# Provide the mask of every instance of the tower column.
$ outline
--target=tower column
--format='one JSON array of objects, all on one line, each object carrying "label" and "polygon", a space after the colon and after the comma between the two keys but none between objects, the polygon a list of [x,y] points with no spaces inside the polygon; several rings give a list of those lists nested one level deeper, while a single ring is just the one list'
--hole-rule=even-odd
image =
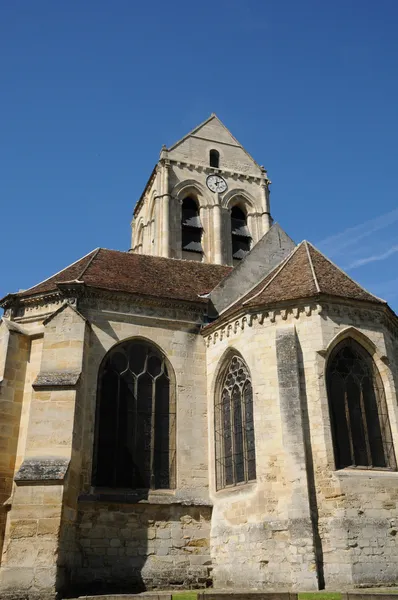
[{"label": "tower column", "polygon": [[213,208],[213,221],[214,243],[214,255],[213,259],[215,264],[223,264],[222,249],[222,239],[223,235],[222,226],[222,212],[219,195],[217,192],[216,197],[216,203]]},{"label": "tower column", "polygon": [[270,213],[270,208],[269,189],[268,185],[270,182],[267,177],[267,173],[262,166],[262,172],[261,191],[261,195],[263,210],[263,234],[265,234],[270,228],[272,224],[272,219]]},{"label": "tower column", "polygon": [[161,184],[161,204],[162,208],[161,212],[162,216],[161,239],[161,255],[164,257],[170,257],[170,204],[169,181],[169,172],[170,164],[167,158],[167,150],[164,148],[161,155],[163,159]]}]

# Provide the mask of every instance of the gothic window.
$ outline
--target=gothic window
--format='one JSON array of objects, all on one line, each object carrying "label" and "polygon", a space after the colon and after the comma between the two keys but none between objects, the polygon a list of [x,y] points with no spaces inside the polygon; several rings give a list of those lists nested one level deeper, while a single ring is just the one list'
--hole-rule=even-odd
[{"label": "gothic window", "polygon": [[[202,242],[201,244],[202,236],[202,225],[200,219],[198,206],[195,200],[192,197],[188,197],[183,200],[182,207],[181,234],[182,232],[182,245],[183,257],[185,252],[194,253],[199,256],[200,260],[203,253]],[[195,258],[192,256],[188,255],[187,258]]]},{"label": "gothic window", "polygon": [[254,480],[256,476],[255,444],[253,414],[253,396],[251,380],[249,370],[241,357],[235,355],[229,362],[223,378],[221,387],[215,403],[215,438],[216,460],[216,484],[218,489]]},{"label": "gothic window", "polygon": [[219,152],[216,150],[212,149],[211,151],[210,149],[209,158],[210,166],[215,168],[219,168],[220,156]]},{"label": "gothic window", "polygon": [[247,226],[247,219],[246,215],[240,207],[234,206],[231,210],[231,223],[232,245],[232,254],[234,263],[243,259],[250,250],[251,238],[249,230]]},{"label": "gothic window", "polygon": [[144,341],[130,340],[117,345],[106,356],[99,373],[99,377],[94,480],[95,485],[117,488],[148,489],[166,489],[175,487],[175,396],[164,357],[155,347]]},{"label": "gothic window", "polygon": [[396,462],[389,421],[384,388],[378,370],[371,357],[363,347],[350,337],[336,346],[328,362],[327,371],[327,383],[333,433],[336,468],[340,469],[348,467],[386,469],[396,469]]}]

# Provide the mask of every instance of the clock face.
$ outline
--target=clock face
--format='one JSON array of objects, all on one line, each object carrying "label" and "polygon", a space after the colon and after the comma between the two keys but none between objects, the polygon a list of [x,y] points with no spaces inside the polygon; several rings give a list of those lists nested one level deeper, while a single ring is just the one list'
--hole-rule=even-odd
[{"label": "clock face", "polygon": [[227,184],[226,182],[221,176],[217,175],[209,175],[207,178],[206,182],[209,189],[213,192],[223,193],[227,188]]}]

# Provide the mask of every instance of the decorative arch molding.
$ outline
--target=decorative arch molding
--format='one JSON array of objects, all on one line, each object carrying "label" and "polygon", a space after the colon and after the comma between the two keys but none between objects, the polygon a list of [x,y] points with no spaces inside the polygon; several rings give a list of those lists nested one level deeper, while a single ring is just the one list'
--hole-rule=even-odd
[{"label": "decorative arch molding", "polygon": [[148,221],[152,221],[155,217],[156,204],[156,200],[158,196],[157,190],[153,190],[150,197],[148,204],[147,215],[147,219]]},{"label": "decorative arch molding", "polygon": [[243,205],[246,209],[247,204],[252,212],[256,212],[256,202],[254,198],[246,190],[242,189],[238,189],[234,188],[234,189],[228,191],[223,197],[222,204],[224,208],[230,209],[236,204],[242,206],[242,202],[240,203],[236,200],[244,200]]},{"label": "decorative arch molding", "polygon": [[152,341],[143,337],[134,336],[119,341],[111,346],[103,357],[98,369],[93,470],[92,475],[94,485],[117,488],[126,488],[143,490],[156,489],[171,489],[175,487],[176,471],[176,382],[174,370],[164,351]]},{"label": "decorative arch molding", "polygon": [[194,195],[198,202],[200,208],[204,208],[210,205],[215,205],[216,203],[215,195],[210,195],[204,185],[196,180],[192,179],[188,179],[180,182],[176,184],[172,191],[172,196],[176,199],[181,200],[190,193]]},{"label": "decorative arch molding", "polygon": [[353,326],[349,326],[340,331],[332,338],[324,349],[318,350],[318,354],[327,360],[336,346],[342,341],[348,338],[352,338],[362,346],[373,358],[377,363],[378,359],[387,364],[388,360],[385,352],[381,352],[373,341],[360,330]]}]

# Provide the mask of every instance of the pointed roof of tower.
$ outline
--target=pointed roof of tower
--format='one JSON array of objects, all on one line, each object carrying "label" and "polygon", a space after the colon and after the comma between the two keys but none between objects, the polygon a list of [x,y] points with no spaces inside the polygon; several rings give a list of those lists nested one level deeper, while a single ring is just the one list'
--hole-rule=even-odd
[{"label": "pointed roof of tower", "polygon": [[258,168],[261,168],[255,160],[245,149],[214,112],[207,119],[198,125],[170,147],[167,151],[171,152],[177,148],[190,137],[200,137],[209,141],[234,145],[244,151],[247,156],[253,161]]},{"label": "pointed roof of tower", "polygon": [[251,290],[219,315],[217,320],[208,325],[206,329],[221,321],[230,317],[236,313],[253,308],[268,307],[294,300],[310,299],[323,296],[334,297],[367,302],[387,306],[386,302],[367,291],[350,277],[307,241],[303,241],[271,272]]}]

